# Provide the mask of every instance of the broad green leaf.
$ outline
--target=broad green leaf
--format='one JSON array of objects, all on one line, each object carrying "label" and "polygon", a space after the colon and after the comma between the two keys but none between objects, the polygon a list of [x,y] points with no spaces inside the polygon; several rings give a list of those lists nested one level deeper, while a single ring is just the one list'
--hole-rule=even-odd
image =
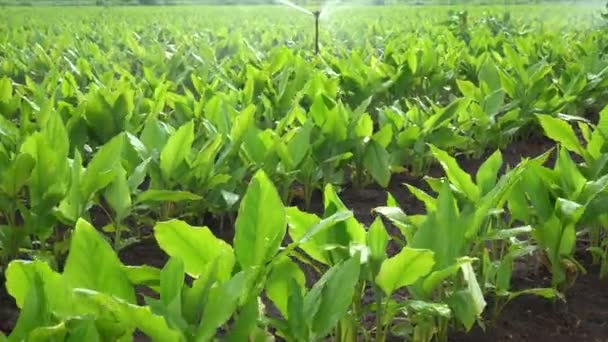
[{"label": "broad green leaf", "polygon": [[599,120],[596,129],[600,132],[604,139],[604,140],[608,140],[608,105],[600,112],[599,116]]},{"label": "broad green leaf", "polygon": [[[50,117],[46,125],[42,131],[30,135],[25,141],[21,147],[21,152],[31,155],[36,162],[31,174],[29,187],[30,193],[30,203],[32,207],[39,208],[44,211],[48,211],[62,199],[67,191],[69,179],[69,173],[68,154],[70,149],[68,134],[60,116],[58,113],[54,113]],[[42,212],[38,214],[47,214]]]},{"label": "broad green leaf", "polygon": [[130,192],[134,193],[144,181],[147,175],[148,167],[150,163],[151,159],[147,158],[135,168],[131,175],[128,178],[127,182]]},{"label": "broad green leaf", "polygon": [[121,156],[124,140],[124,135],[120,134],[113,138],[99,149],[95,154],[87,166],[81,180],[81,189],[83,198],[88,200],[92,196],[98,191],[108,186],[114,179],[119,166],[121,162]]},{"label": "broad green leaf", "polygon": [[121,222],[128,214],[132,205],[130,189],[128,184],[126,172],[123,167],[119,165],[116,170],[116,174],[114,179],[105,190],[105,198],[109,205],[114,211],[116,215],[116,221]]},{"label": "broad green leaf", "polygon": [[496,68],[495,64],[490,59],[486,59],[484,63],[480,67],[478,78],[479,77],[480,84],[483,84],[487,89],[490,92],[501,89],[500,77]]},{"label": "broad green leaf", "polygon": [[431,271],[435,263],[432,251],[405,247],[396,255],[384,261],[376,278],[375,281],[385,293],[388,297],[396,290],[402,287],[410,285],[414,283]]},{"label": "broad green leaf", "polygon": [[79,152],[76,150],[74,158],[72,161],[71,174],[71,184],[67,195],[59,205],[59,210],[63,216],[73,222],[76,222],[81,215],[86,204],[81,192],[81,179],[83,171],[82,162],[82,158]]},{"label": "broad green leaf", "polygon": [[90,134],[97,138],[99,142],[104,143],[120,132],[124,130],[126,123],[127,113],[119,113],[114,111],[112,105],[100,91],[91,91],[86,98],[85,113],[84,117],[90,129]]},{"label": "broad green leaf", "polygon": [[305,341],[308,340],[311,322],[313,318],[312,316],[305,316],[304,309],[304,296],[300,284],[294,279],[292,279],[289,287],[288,306],[287,304],[288,312],[288,327],[292,335],[294,335],[294,339]]},{"label": "broad green leaf", "polygon": [[307,153],[311,149],[310,141],[310,137],[313,126],[311,121],[306,121],[301,127],[297,128],[296,132],[293,137],[288,143],[287,147],[294,166],[299,165],[304,159]]},{"label": "broad green leaf", "polygon": [[537,296],[548,299],[557,298],[561,298],[562,294],[558,290],[551,288],[534,288],[530,289],[527,289],[515,292],[509,294],[509,301],[510,301],[520,296],[525,295],[532,295]]},{"label": "broad green leaf", "polygon": [[170,202],[193,201],[197,201],[202,199],[202,197],[193,193],[185,191],[159,190],[155,189],[151,189],[143,192],[137,196],[136,203],[153,202]]},{"label": "broad green leaf", "polygon": [[462,170],[454,158],[450,156],[446,152],[439,149],[432,145],[430,145],[431,152],[439,162],[451,183],[461,192],[465,194],[471,201],[475,202],[479,200],[480,196],[480,191],[471,179],[471,177],[466,171]]},{"label": "broad green leaf", "polygon": [[2,77],[0,80],[0,102],[7,102],[12,98],[13,88],[11,79],[7,77]]},{"label": "broad green leaf", "polygon": [[585,154],[584,149],[581,145],[572,127],[567,122],[548,115],[543,115],[537,114],[537,117],[547,136],[553,140],[554,140],[570,151],[574,152],[582,156]]},{"label": "broad green leaf", "polygon": [[[317,225],[321,222],[320,218],[314,214],[308,213],[301,211],[296,207],[288,207],[286,210],[286,215],[289,226],[289,235],[293,241],[300,241],[304,235],[313,227]],[[314,259],[324,264],[329,264],[329,260],[324,251],[321,241],[325,241],[318,237],[310,241],[300,244],[298,247],[302,249],[307,254]]]},{"label": "broad green leaf", "polygon": [[130,282],[118,257],[106,240],[87,222],[80,218],[76,224],[70,247],[70,252],[67,258],[64,270],[63,276],[65,280],[71,288],[84,288],[102,292],[108,295],[117,297],[130,303],[135,303],[135,294]]},{"label": "broad green leaf", "polygon": [[484,195],[488,193],[496,184],[498,173],[503,162],[502,157],[500,150],[497,150],[481,165],[476,175],[476,181],[481,194]]},{"label": "broad green leaf", "polygon": [[53,326],[39,327],[31,331],[27,339],[28,341],[33,342],[61,341],[65,341],[64,340],[68,332],[64,323],[62,322]]},{"label": "broad green leaf", "polygon": [[427,211],[435,211],[436,209],[436,199],[431,196],[422,190],[418,188],[408,184],[405,184],[408,189],[416,198],[424,203]]},{"label": "broad green leaf", "polygon": [[469,290],[458,290],[450,295],[446,301],[450,307],[456,319],[465,327],[466,331],[469,331],[473,326],[477,317],[476,309],[475,309],[473,296]]},{"label": "broad green leaf", "polygon": [[478,283],[475,272],[473,268],[471,263],[461,263],[461,268],[463,275],[464,280],[471,295],[477,317],[480,317],[486,305],[483,293]]},{"label": "broad green leaf", "polygon": [[184,264],[186,272],[195,277],[205,275],[209,276],[208,272],[211,270],[214,262],[218,263],[217,273],[216,277],[221,280],[225,280],[230,277],[235,261],[233,251],[229,244],[220,239],[216,238],[210,230],[206,227],[194,227],[189,225],[185,222],[177,220],[172,220],[165,222],[157,223],[154,228],[154,235],[160,247],[170,256],[176,258],[181,259]]},{"label": "broad green leaf", "polygon": [[211,289],[203,313],[201,323],[198,327],[196,341],[205,341],[209,340],[215,335],[216,329],[229,320],[235,312],[242,297],[249,293],[253,274],[256,272],[250,269],[249,271],[243,271],[237,274],[232,278],[225,282],[220,284],[216,283]]},{"label": "broad green leaf", "polygon": [[352,302],[355,289],[359,279],[360,263],[360,256],[355,256],[329,269],[305,296],[303,305],[304,309],[304,317],[313,317],[312,322],[312,330],[316,340],[325,337],[337,323],[339,320],[345,316],[349,307]]},{"label": "broad green leaf", "polygon": [[460,109],[463,108],[467,101],[466,99],[457,99],[448,105],[447,107],[438,109],[436,113],[435,113],[426,120],[423,125],[425,132],[430,132],[442,126],[446,122],[459,113]]},{"label": "broad green leaf", "polygon": [[387,257],[386,252],[390,236],[389,236],[383,223],[382,224],[382,219],[378,217],[374,221],[369,228],[368,233],[368,245],[370,249],[371,258],[375,261],[382,261]]},{"label": "broad green leaf", "polygon": [[75,289],[75,294],[83,301],[98,306],[101,310],[106,311],[112,314],[117,322],[132,327],[133,329],[137,328],[154,341],[177,341],[181,341],[182,337],[180,333],[171,329],[163,317],[153,314],[148,306],[138,306],[125,301],[119,298],[103,292],[99,292],[87,289]]},{"label": "broad green leaf", "polygon": [[411,248],[424,249],[429,249],[434,252],[435,261],[438,268],[444,268],[454,263],[458,257],[462,256],[462,250],[465,239],[464,234],[467,228],[461,219],[456,206],[456,202],[448,183],[444,182],[437,201],[437,211],[427,214],[426,219],[416,232],[412,240],[409,245]]},{"label": "broad green leaf", "polygon": [[[234,323],[230,327],[230,332],[226,339],[229,342],[239,342],[249,340],[253,342],[258,341],[251,335],[255,335],[256,330],[262,330],[256,326],[260,317],[261,305],[258,301],[258,297],[254,297],[242,306]],[[263,336],[261,342],[266,342],[268,336]]]},{"label": "broad green leaf", "polygon": [[160,299],[166,310],[166,318],[171,323],[177,326],[177,322],[183,321],[182,314],[182,289],[184,285],[185,274],[184,265],[181,259],[177,258],[170,258],[161,271],[160,276]]},{"label": "broad green leaf", "polygon": [[565,196],[573,200],[576,200],[585,187],[586,179],[579,170],[577,166],[571,158],[568,151],[564,148],[560,148],[559,154],[556,163],[555,170],[559,172],[559,185]]},{"label": "broad green leaf", "polygon": [[264,172],[260,170],[253,177],[248,187],[240,206],[236,223],[234,242],[234,246],[236,257],[242,268],[261,266],[272,258],[277,252],[285,235],[287,222],[283,204],[274,186]]},{"label": "broad green leaf", "polygon": [[95,342],[101,342],[102,339],[95,325],[94,319],[88,319],[75,323],[71,322],[72,326],[70,328],[70,335],[66,342],[78,342],[82,341]]},{"label": "broad green leaf", "polygon": [[[5,285],[7,292],[15,299],[16,307],[23,308],[27,299],[27,295],[31,291],[31,287],[36,286],[36,282],[39,281],[50,286],[61,283],[61,276],[57,273],[53,271],[47,263],[40,261],[35,261],[15,260],[9,264],[5,271],[6,282]],[[55,296],[64,300],[60,288],[50,289],[48,290],[55,290]],[[49,307],[53,306],[51,303]]]},{"label": "broad green leaf", "polygon": [[160,166],[163,177],[168,180],[175,177],[174,172],[178,167],[186,158],[189,154],[194,140],[194,122],[191,121],[180,127],[174,134],[170,136],[162,150],[160,156]]},{"label": "broad green leaf", "polygon": [[296,240],[297,245],[303,244],[309,241],[319,234],[324,232],[337,224],[345,221],[354,217],[352,211],[344,211],[342,210],[337,212],[326,218],[322,219],[319,223],[314,225],[300,238]]},{"label": "broad green leaf", "polygon": [[130,282],[134,285],[143,285],[155,289],[158,293],[160,290],[160,271],[158,268],[146,265],[142,265],[138,266],[125,266],[124,269]]},{"label": "broad green leaf", "polygon": [[389,155],[385,148],[382,147],[379,143],[374,140],[370,140],[365,149],[363,159],[363,163],[366,169],[380,186],[385,187],[389,185],[391,174],[389,162]]},{"label": "broad green leaf", "polygon": [[457,274],[463,265],[472,263],[473,259],[469,257],[463,257],[458,259],[455,263],[447,267],[433,272],[428,275],[424,280],[422,284],[422,288],[424,292],[425,296],[430,296],[433,292],[444,280]]},{"label": "broad green leaf", "polygon": [[266,294],[285,318],[289,319],[288,305],[290,293],[290,287],[294,281],[298,284],[301,295],[304,295],[305,283],[305,276],[304,274],[297,264],[292,261],[287,257],[283,257],[278,261],[274,262],[269,276],[266,283]]},{"label": "broad green leaf", "polygon": [[27,339],[32,330],[45,325],[51,323],[50,311],[47,308],[47,300],[43,286],[43,281],[38,273],[35,273],[31,283],[27,288],[26,297],[21,308],[20,315],[12,332],[9,337],[9,341],[22,341]]}]

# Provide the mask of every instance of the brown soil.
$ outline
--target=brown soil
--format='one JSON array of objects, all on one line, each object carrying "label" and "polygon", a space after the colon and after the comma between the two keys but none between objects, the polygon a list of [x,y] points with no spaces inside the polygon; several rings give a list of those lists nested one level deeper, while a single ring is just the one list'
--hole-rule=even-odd
[{"label": "brown soil", "polygon": [[[597,270],[591,269],[589,274],[580,276],[574,286],[568,293],[567,304],[561,305],[532,296],[522,296],[510,303],[502,313],[495,324],[484,331],[476,326],[470,333],[454,332],[449,340],[458,342],[505,341],[529,341],[548,342],[575,341],[608,342],[608,279],[597,280]],[[422,178],[404,174],[394,176],[387,190],[374,185],[361,190],[346,186],[340,193],[340,197],[362,223],[370,224],[375,217],[372,212],[375,207],[385,205],[387,192],[392,193],[407,214],[415,214],[424,212],[424,206],[412,196],[403,183],[408,183],[426,190],[426,186]],[[147,264],[161,268],[168,258],[152,240],[146,240],[129,247],[119,254],[125,264],[134,265]],[[508,165],[514,166],[524,157],[536,157],[553,146],[548,140],[539,138],[532,138],[525,141],[515,142],[503,151],[503,158]],[[14,325],[17,315],[15,303],[2,287],[0,293],[0,331],[9,332]],[[459,158],[460,166],[473,175],[486,156],[478,160]],[[542,278],[528,279],[522,277],[516,281],[528,287],[542,286],[547,280]],[[315,194],[310,212],[322,213],[322,202],[320,194]],[[443,175],[443,171],[437,166],[433,166],[428,174],[435,177]]]},{"label": "brown soil", "polygon": [[[476,327],[469,333],[459,332],[453,333],[449,341],[462,342],[491,342],[523,341],[546,342],[608,342],[608,286],[608,279],[598,279],[598,269],[594,267],[588,267],[588,273],[579,276],[574,286],[569,290],[565,301],[554,302],[534,296],[522,296],[508,304],[495,323],[484,332],[481,328]],[[546,273],[543,277],[534,279],[520,278],[515,281],[521,286],[530,287],[546,285],[551,281]],[[586,255],[580,257],[589,261]]]}]

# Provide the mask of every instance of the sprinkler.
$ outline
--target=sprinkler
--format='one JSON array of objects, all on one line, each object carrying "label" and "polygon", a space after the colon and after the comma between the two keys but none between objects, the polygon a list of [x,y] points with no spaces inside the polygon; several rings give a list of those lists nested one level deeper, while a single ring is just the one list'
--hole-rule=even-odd
[{"label": "sprinkler", "polygon": [[313,16],[315,20],[314,49],[315,54],[319,54],[319,21],[322,10],[318,10],[313,12],[308,10],[293,3],[287,0],[278,0],[278,2],[288,6],[303,13]]},{"label": "sprinkler", "polygon": [[316,11],[312,13],[315,19],[315,39],[314,43],[315,49],[315,54],[318,55],[319,53],[319,20],[321,12],[322,11]]}]

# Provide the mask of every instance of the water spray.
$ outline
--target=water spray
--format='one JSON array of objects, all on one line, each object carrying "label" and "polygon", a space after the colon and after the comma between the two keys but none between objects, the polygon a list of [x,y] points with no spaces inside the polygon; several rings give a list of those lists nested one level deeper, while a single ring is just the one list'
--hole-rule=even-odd
[{"label": "water spray", "polygon": [[322,10],[318,10],[313,12],[309,10],[292,3],[286,0],[278,0],[279,2],[292,8],[303,13],[310,15],[314,18],[314,26],[315,24],[314,31],[315,29],[314,38],[314,51],[316,55],[319,54],[319,21],[321,14]]}]

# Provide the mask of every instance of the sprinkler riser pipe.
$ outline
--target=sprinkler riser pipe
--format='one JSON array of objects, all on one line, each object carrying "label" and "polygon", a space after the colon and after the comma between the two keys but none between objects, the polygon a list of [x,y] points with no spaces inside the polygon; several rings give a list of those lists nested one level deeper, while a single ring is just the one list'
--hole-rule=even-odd
[{"label": "sprinkler riser pipe", "polygon": [[319,23],[320,11],[315,11],[313,13],[315,20],[315,38],[314,42],[315,46],[315,54],[318,55],[319,53]]}]

